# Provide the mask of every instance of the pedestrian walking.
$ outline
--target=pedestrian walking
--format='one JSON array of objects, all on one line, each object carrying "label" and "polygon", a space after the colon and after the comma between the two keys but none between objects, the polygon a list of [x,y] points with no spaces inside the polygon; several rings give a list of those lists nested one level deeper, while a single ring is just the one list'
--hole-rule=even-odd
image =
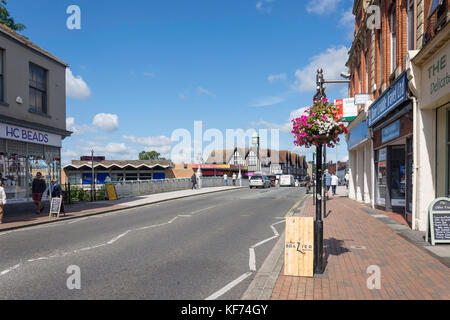
[{"label": "pedestrian walking", "polygon": [[40,214],[44,208],[42,204],[41,205],[42,196],[45,191],[47,187],[45,180],[41,179],[42,175],[40,172],[38,172],[35,179],[33,179],[32,186],[32,198],[34,202],[34,203],[37,207],[37,211],[36,214]]},{"label": "pedestrian walking", "polygon": [[344,178],[346,187],[348,190],[349,186],[349,182],[350,178],[348,171],[347,171]]},{"label": "pedestrian walking", "polygon": [[3,222],[3,213],[4,207],[6,204],[7,199],[6,198],[6,193],[4,189],[4,183],[2,178],[0,181],[0,224],[4,223]]},{"label": "pedestrian walking", "polygon": [[[61,186],[54,180],[52,180],[51,183],[51,198],[60,198],[63,196],[63,192]],[[64,204],[62,200],[61,203],[61,207],[60,212],[64,213],[65,214]]]},{"label": "pedestrian walking", "polygon": [[224,174],[223,179],[224,177],[224,186],[228,186],[228,178],[227,174]]},{"label": "pedestrian walking", "polygon": [[197,187],[198,189],[197,178],[197,177],[195,173],[193,173],[193,175],[191,177],[192,186],[192,190],[196,189]]},{"label": "pedestrian walking", "polygon": [[327,168],[325,171],[325,178],[324,176],[325,180],[326,190],[326,194],[327,200],[329,197],[329,192],[331,185],[331,177],[332,177]]},{"label": "pedestrian walking", "polygon": [[337,174],[333,174],[331,177],[331,184],[333,197],[336,196],[336,190],[339,183],[339,178],[335,175]]},{"label": "pedestrian walking", "polygon": [[233,186],[236,186],[236,174],[234,173],[233,172],[232,179]]}]

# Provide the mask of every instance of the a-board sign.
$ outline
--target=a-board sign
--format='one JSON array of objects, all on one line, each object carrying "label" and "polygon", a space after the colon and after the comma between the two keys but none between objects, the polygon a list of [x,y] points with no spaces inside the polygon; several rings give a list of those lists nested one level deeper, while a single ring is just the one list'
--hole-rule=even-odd
[{"label": "a-board sign", "polygon": [[432,246],[438,243],[450,243],[450,198],[440,198],[435,200],[430,204],[428,221],[427,226],[426,239],[427,243],[430,236]]},{"label": "a-board sign", "polygon": [[50,210],[49,217],[55,216],[58,218],[59,218],[61,207],[62,201],[62,197],[54,197],[56,198],[51,198],[50,206]]},{"label": "a-board sign", "polygon": [[313,217],[286,217],[285,256],[284,275],[295,276],[314,277],[314,222]]},{"label": "a-board sign", "polygon": [[109,201],[110,200],[117,200],[117,195],[115,190],[115,186],[112,184],[108,184],[105,186]]}]

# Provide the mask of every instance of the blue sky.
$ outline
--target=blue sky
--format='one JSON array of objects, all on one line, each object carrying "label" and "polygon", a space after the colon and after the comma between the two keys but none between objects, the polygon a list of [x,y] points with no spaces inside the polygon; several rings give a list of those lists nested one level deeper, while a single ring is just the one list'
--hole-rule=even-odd
[{"label": "blue sky", "polygon": [[[75,134],[63,141],[63,158],[65,162],[76,158],[92,149],[110,159],[135,159],[139,151],[155,149],[168,156],[174,144],[170,139],[174,129],[184,128],[193,133],[195,120],[202,121],[204,129],[217,128],[225,134],[225,129],[280,128],[280,148],[296,151],[289,128],[289,119],[310,104],[315,91],[315,69],[324,67],[326,79],[339,78],[339,72],[346,71],[345,64],[352,37],[354,22],[351,12],[353,0],[167,0],[163,1],[139,0],[124,2],[95,0],[9,0],[8,7],[13,17],[28,28],[21,33],[71,66],[67,74],[67,126]],[[77,4],[81,9],[81,30],[69,30],[66,25],[68,5]],[[327,89],[328,99],[346,98],[347,85],[338,85]],[[347,158],[345,141],[338,149],[339,161]],[[310,150],[299,150],[310,158]]]}]

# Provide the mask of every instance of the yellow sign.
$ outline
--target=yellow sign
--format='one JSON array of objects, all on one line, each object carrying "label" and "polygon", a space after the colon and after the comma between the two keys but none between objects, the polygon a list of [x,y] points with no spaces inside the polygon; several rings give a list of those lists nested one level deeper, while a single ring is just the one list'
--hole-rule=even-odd
[{"label": "yellow sign", "polygon": [[110,184],[105,186],[109,201],[110,200],[117,200],[117,195],[115,190],[115,186],[112,184]]},{"label": "yellow sign", "polygon": [[290,276],[297,276],[314,277],[314,221],[312,217],[287,217],[286,222],[285,257],[284,274]]}]

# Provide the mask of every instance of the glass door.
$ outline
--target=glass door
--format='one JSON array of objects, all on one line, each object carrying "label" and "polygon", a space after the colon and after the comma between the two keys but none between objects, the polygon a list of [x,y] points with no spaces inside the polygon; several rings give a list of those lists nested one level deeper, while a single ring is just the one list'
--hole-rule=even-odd
[{"label": "glass door", "polygon": [[380,206],[386,206],[386,199],[387,177],[387,147],[376,151],[376,173],[377,171],[376,182],[377,185],[376,190],[376,204]]},{"label": "glass door", "polygon": [[[406,202],[406,172],[405,145],[401,146],[393,146],[391,150],[390,157],[390,189],[391,203],[392,207],[400,207],[405,208]],[[403,210],[400,212],[404,213],[404,208]]]}]

